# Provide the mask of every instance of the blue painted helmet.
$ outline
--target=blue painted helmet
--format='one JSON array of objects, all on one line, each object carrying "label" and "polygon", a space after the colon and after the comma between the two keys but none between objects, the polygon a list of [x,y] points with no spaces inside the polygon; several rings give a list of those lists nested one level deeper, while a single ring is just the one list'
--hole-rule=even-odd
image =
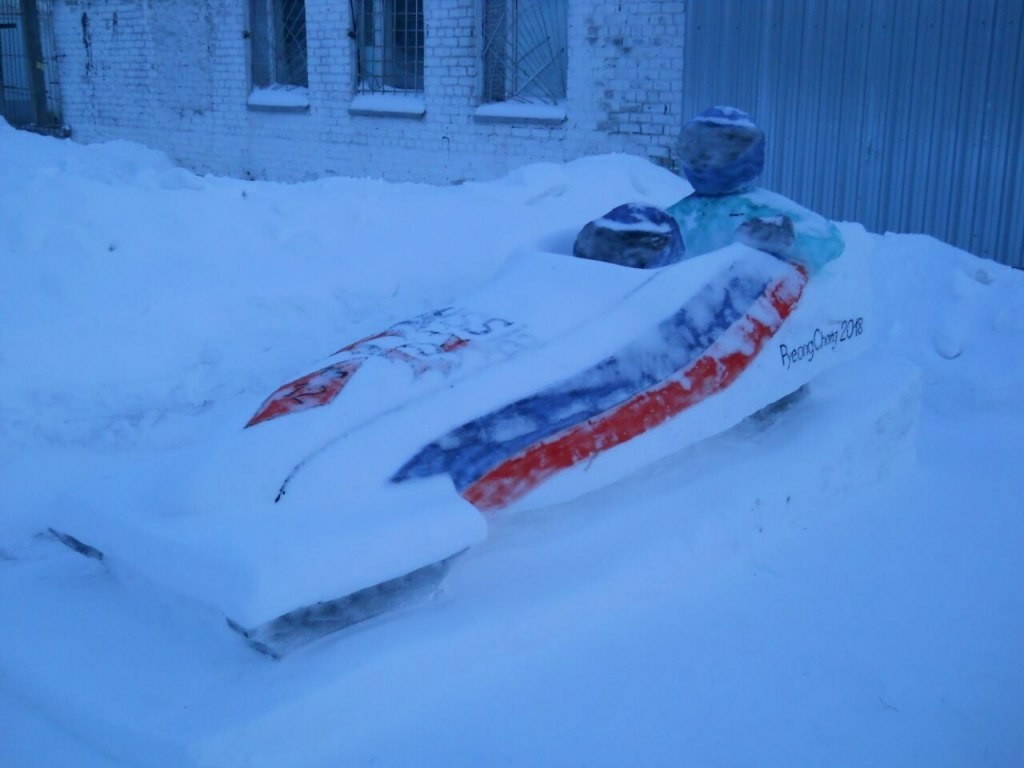
[{"label": "blue painted helmet", "polygon": [[684,125],[678,145],[682,170],[696,192],[703,195],[725,195],[750,187],[763,170],[765,141],[763,132],[756,125],[749,114],[733,107],[719,106],[704,111]]},{"label": "blue painted helmet", "polygon": [[576,257],[603,261],[638,268],[659,268],[679,261],[685,256],[685,249],[678,225],[674,218],[658,207],[637,203],[628,203],[614,208],[603,216],[585,225],[578,235],[572,251]]}]

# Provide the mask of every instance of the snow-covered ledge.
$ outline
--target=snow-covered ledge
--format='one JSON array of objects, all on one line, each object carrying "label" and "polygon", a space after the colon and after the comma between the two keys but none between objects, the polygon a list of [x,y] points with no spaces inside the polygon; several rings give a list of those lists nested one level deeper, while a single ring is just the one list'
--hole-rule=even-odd
[{"label": "snow-covered ledge", "polygon": [[479,122],[506,123],[525,123],[549,125],[557,125],[566,121],[567,117],[566,105],[564,101],[553,103],[526,101],[504,101],[484,104],[477,108],[474,115],[475,120]]},{"label": "snow-covered ledge", "polygon": [[349,108],[349,112],[354,115],[419,118],[425,114],[426,106],[424,97],[419,94],[377,93],[375,94],[360,94],[354,97]]},{"label": "snow-covered ledge", "polygon": [[309,109],[309,95],[308,88],[296,86],[274,85],[274,86],[253,88],[247,101],[247,106],[253,109],[271,111],[304,111]]}]

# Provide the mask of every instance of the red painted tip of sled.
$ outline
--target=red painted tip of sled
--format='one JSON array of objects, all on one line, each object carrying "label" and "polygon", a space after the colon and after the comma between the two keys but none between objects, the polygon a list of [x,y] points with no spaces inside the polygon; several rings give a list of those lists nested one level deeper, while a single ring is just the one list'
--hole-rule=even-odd
[{"label": "red painted tip of sled", "polygon": [[748,313],[737,321],[722,337],[731,341],[728,351],[717,341],[705,354],[661,384],[636,396],[583,424],[568,429],[552,438],[533,445],[494,468],[462,492],[464,498],[482,511],[497,510],[514,502],[556,473],[640,435],[732,384],[756,357],[770,337],[774,335],[799,301],[807,280],[807,272],[798,267],[796,271],[769,285]]},{"label": "red painted tip of sled", "polygon": [[249,427],[281,416],[328,404],[335,399],[359,367],[359,362],[334,364],[288,383],[276,390],[265,402],[245,426]]}]

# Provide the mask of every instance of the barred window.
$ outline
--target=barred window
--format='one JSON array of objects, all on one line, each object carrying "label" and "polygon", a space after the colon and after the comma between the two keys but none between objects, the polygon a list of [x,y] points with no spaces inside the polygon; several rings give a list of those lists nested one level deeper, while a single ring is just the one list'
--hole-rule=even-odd
[{"label": "barred window", "polygon": [[253,85],[258,88],[278,86],[308,87],[305,0],[250,0],[250,29]]},{"label": "barred window", "polygon": [[423,92],[424,50],[424,25],[422,0],[354,0],[354,29],[357,45],[357,89],[359,93]]},{"label": "barred window", "polygon": [[483,99],[484,103],[506,101],[538,101],[552,103],[565,99],[568,61],[567,48],[567,0],[485,0],[483,23]]}]

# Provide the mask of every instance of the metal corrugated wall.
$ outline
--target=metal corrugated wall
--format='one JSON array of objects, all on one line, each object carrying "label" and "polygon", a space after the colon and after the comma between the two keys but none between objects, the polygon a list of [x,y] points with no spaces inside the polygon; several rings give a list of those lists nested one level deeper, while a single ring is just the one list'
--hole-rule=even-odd
[{"label": "metal corrugated wall", "polygon": [[1024,0],[687,0],[683,115],[692,115],[713,104],[731,104],[750,111],[768,135],[768,156],[763,184],[835,219],[861,221],[872,231],[926,232],[977,254],[1020,267],[1024,263]]}]

